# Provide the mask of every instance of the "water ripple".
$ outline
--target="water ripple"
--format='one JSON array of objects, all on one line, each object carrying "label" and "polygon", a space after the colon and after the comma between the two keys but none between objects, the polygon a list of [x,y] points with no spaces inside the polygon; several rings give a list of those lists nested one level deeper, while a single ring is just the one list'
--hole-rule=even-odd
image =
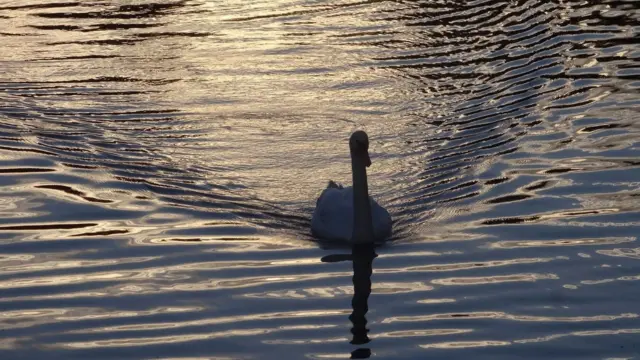
[{"label": "water ripple", "polygon": [[[339,0],[324,2],[301,0],[211,2],[195,0],[117,2],[36,0],[23,3],[0,1],[0,65],[0,327],[0,358],[142,358],[187,359],[292,358],[534,358],[543,351],[549,358],[631,358],[636,355],[639,215],[638,108],[640,3],[632,1],[369,1]],[[344,246],[313,240],[308,230],[315,198],[328,179],[350,183],[346,137],[355,128],[367,129],[371,137],[370,191],[392,212],[396,232],[392,241],[377,248]]]}]

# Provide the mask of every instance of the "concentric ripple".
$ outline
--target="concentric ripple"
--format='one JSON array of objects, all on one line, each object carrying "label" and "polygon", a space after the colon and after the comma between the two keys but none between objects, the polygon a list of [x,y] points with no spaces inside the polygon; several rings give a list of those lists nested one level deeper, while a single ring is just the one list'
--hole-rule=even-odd
[{"label": "concentric ripple", "polygon": [[[469,1],[148,0],[124,1],[0,0],[0,325],[1,359],[201,359],[378,358],[517,359],[632,359],[640,353],[638,300],[640,211],[640,1],[489,0]],[[346,137],[357,127],[368,131],[372,140],[371,192],[390,210],[395,222],[395,239],[379,248],[338,246],[311,239],[308,228],[315,199],[329,179],[350,183]]]}]

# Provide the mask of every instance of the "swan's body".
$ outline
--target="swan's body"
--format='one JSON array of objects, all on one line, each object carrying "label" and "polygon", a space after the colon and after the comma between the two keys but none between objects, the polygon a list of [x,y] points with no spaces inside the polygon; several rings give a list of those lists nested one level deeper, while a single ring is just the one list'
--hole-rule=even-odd
[{"label": "swan's body", "polygon": [[366,169],[371,163],[368,153],[368,138],[365,132],[357,131],[351,136],[350,143],[352,163],[353,187],[342,187],[331,180],[316,202],[316,207],[313,214],[311,228],[314,236],[325,239],[353,243],[366,243],[385,240],[392,234],[392,222],[389,213],[368,195],[368,189]]},{"label": "swan's body", "polygon": [[[353,197],[353,187],[342,187],[330,180],[328,187],[321,194],[316,203],[316,207],[312,219],[312,231],[315,236],[325,239],[351,242],[353,231],[354,216]],[[372,215],[373,235],[375,241],[382,241],[390,236],[392,227],[391,218],[387,210],[378,204],[373,198],[369,197]]]}]

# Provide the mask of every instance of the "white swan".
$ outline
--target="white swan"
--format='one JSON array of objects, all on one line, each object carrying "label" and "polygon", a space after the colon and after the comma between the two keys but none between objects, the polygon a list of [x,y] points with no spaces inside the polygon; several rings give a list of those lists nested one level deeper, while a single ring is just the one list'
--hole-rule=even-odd
[{"label": "white swan", "polygon": [[312,218],[311,230],[313,235],[320,238],[331,240],[344,241],[354,244],[367,243],[384,240],[392,234],[392,222],[389,213],[369,196],[368,191],[367,175],[366,168],[372,164],[368,152],[369,143],[367,134],[363,131],[356,131],[351,136],[349,142],[351,155],[353,187],[344,187],[331,181],[318,199]]}]

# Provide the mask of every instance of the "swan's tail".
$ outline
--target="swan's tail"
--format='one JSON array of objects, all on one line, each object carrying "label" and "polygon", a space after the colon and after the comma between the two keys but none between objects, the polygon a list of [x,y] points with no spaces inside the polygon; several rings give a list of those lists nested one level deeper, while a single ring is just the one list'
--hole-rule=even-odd
[{"label": "swan's tail", "polygon": [[327,188],[330,188],[343,189],[343,187],[342,185],[335,182],[331,180],[330,180],[327,186]]}]

